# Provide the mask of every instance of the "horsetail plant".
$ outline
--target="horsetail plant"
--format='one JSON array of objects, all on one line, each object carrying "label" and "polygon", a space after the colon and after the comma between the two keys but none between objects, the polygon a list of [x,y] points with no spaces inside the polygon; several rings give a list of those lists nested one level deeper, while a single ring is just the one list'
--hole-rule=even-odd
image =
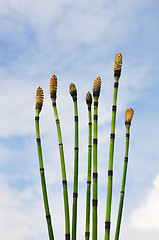
[{"label": "horsetail plant", "polygon": [[51,217],[50,213],[48,200],[47,193],[46,183],[45,179],[43,162],[42,151],[40,135],[39,119],[39,115],[41,111],[43,103],[44,96],[42,88],[39,87],[36,92],[36,108],[35,106],[36,112],[35,120],[36,130],[36,136],[38,153],[40,170],[41,181],[43,197],[45,211],[47,224],[49,237],[50,240],[54,240],[53,230],[52,228]]},{"label": "horsetail plant", "polygon": [[88,161],[87,178],[87,184],[86,201],[86,215],[85,232],[85,240],[89,240],[90,234],[90,205],[91,187],[91,174],[92,156],[92,115],[91,110],[92,100],[92,96],[90,92],[88,92],[86,96],[86,103],[88,107],[88,125],[89,129],[88,134]]},{"label": "horsetail plant", "polygon": [[94,82],[93,87],[94,108],[94,119],[93,137],[93,196],[92,203],[93,207],[92,222],[92,240],[97,240],[97,214],[98,196],[98,184],[97,177],[98,179],[97,162],[97,146],[98,138],[97,140],[98,126],[98,100],[100,93],[101,85],[101,81],[100,77],[97,77]]},{"label": "horsetail plant", "polygon": [[77,207],[78,189],[78,154],[79,150],[78,137],[78,115],[77,98],[77,90],[75,84],[71,83],[69,87],[69,91],[74,103],[74,112],[75,130],[75,139],[74,156],[74,175],[73,192],[73,198],[72,215],[72,240],[76,240],[76,236],[77,220]]},{"label": "horsetail plant", "polygon": [[115,57],[114,63],[115,61],[114,68],[114,89],[113,100],[112,113],[111,128],[110,141],[109,156],[108,173],[108,177],[107,196],[106,212],[105,229],[105,240],[109,240],[110,238],[110,228],[111,210],[112,192],[112,187],[113,169],[113,163],[114,149],[115,131],[116,115],[116,111],[117,105],[116,107],[117,101],[117,97],[119,80],[121,73],[122,60],[122,56],[121,53],[118,53]]},{"label": "horsetail plant", "polygon": [[119,235],[120,231],[121,222],[123,207],[124,199],[125,189],[126,179],[127,169],[128,159],[129,145],[130,129],[131,123],[134,113],[133,109],[131,108],[129,109],[127,109],[125,114],[125,118],[126,134],[126,142],[125,151],[124,166],[123,171],[122,184],[121,188],[120,197],[118,213],[116,229],[115,236],[115,240],[117,240],[119,239]]},{"label": "horsetail plant", "polygon": [[59,143],[59,147],[61,163],[62,178],[63,192],[64,202],[65,220],[65,238],[66,240],[70,240],[70,226],[69,209],[69,203],[68,198],[67,183],[66,172],[64,154],[63,147],[61,130],[60,125],[60,123],[57,110],[56,103],[57,85],[57,78],[54,74],[51,78],[50,83],[50,95],[52,102],[52,104],[54,111],[55,118],[57,129]]}]

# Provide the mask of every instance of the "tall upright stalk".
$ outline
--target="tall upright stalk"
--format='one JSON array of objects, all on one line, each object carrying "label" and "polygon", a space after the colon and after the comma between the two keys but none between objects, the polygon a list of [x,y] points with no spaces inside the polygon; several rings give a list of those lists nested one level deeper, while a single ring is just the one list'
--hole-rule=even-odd
[{"label": "tall upright stalk", "polygon": [[120,77],[121,71],[122,60],[122,56],[119,52],[115,57],[114,74],[114,81],[115,79],[114,86],[113,102],[112,111],[112,117],[111,126],[110,143],[109,156],[108,173],[108,177],[107,196],[106,214],[105,227],[105,240],[109,240],[110,238],[110,228],[111,210],[112,192],[112,186],[113,180],[112,182],[113,174],[113,164],[114,148],[115,132],[116,114],[116,110],[117,106],[116,105],[117,101],[118,83]]},{"label": "tall upright stalk", "polygon": [[74,156],[74,175],[73,192],[73,198],[72,215],[72,240],[76,240],[76,236],[77,220],[77,207],[78,189],[78,154],[79,150],[78,141],[78,115],[77,98],[77,91],[76,86],[72,83],[71,82],[69,89],[71,95],[74,103],[74,111],[75,129],[75,139]]},{"label": "tall upright stalk", "polygon": [[58,136],[59,143],[59,147],[61,163],[62,178],[63,192],[64,202],[65,220],[65,238],[66,240],[70,240],[70,226],[69,209],[69,203],[68,198],[67,183],[66,172],[64,154],[63,147],[61,130],[60,125],[57,109],[56,104],[57,83],[57,78],[55,75],[51,77],[50,83],[50,95],[52,102],[52,106],[53,106],[56,123]]},{"label": "tall upright stalk", "polygon": [[122,183],[120,195],[120,199],[118,213],[116,229],[115,236],[115,240],[117,240],[119,239],[119,235],[120,231],[121,222],[123,207],[124,199],[125,189],[126,179],[127,169],[128,159],[129,145],[130,129],[131,123],[134,113],[133,109],[131,108],[129,109],[127,109],[125,114],[125,118],[126,134],[126,141],[125,152],[124,165],[123,172]]},{"label": "tall upright stalk", "polygon": [[100,93],[101,84],[101,80],[99,76],[98,78],[95,79],[93,87],[94,108],[94,119],[93,126],[94,124],[93,133],[93,196],[92,203],[93,207],[92,224],[92,240],[97,240],[97,215],[98,197],[98,180],[97,161],[97,147],[98,137],[97,139],[98,131],[98,100]]},{"label": "tall upright stalk", "polygon": [[92,117],[91,110],[92,100],[92,96],[90,92],[88,92],[86,96],[86,101],[88,108],[88,125],[89,129],[88,134],[88,162],[87,179],[87,184],[86,201],[86,215],[85,232],[85,240],[89,240],[90,234],[90,205],[91,187],[91,174],[92,156]]},{"label": "tall upright stalk", "polygon": [[42,153],[41,143],[40,134],[39,119],[39,115],[42,108],[43,102],[43,90],[39,87],[36,92],[36,115],[35,117],[36,133],[37,146],[38,152],[39,162],[40,170],[41,182],[43,197],[45,211],[47,224],[49,237],[50,240],[54,240],[53,230],[52,228],[51,217],[50,213],[48,200],[47,193],[46,183],[45,179],[44,170],[43,160]]}]

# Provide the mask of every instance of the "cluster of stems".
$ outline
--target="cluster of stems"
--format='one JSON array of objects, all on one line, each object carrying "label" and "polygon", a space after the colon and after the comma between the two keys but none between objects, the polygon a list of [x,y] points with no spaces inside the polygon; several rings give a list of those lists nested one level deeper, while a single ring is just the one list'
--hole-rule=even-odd
[{"label": "cluster of stems", "polygon": [[[98,232],[98,167],[97,156],[98,134],[98,100],[100,95],[101,85],[101,81],[100,77],[97,77],[94,82],[93,87],[93,98],[94,102],[93,125],[92,124],[92,96],[90,92],[87,93],[86,98],[86,103],[88,107],[88,153],[87,176],[86,205],[85,228],[85,240],[90,240],[90,220],[91,198],[91,176],[93,177],[92,196],[92,240],[97,240]],[[73,190],[72,219],[72,233],[70,234],[70,222],[69,205],[65,161],[62,138],[60,123],[58,115],[56,100],[57,96],[57,77],[53,75],[50,81],[50,95],[54,112],[58,138],[62,176],[63,196],[64,201],[65,223],[65,240],[70,240],[70,236],[72,240],[76,240],[77,236],[77,210],[78,188],[79,143],[78,109],[77,100],[77,90],[75,85],[72,82],[69,87],[69,91],[74,103],[74,155],[74,167]],[[111,214],[113,179],[113,162],[114,154],[115,132],[116,119],[117,99],[119,80],[121,74],[122,56],[119,52],[115,57],[114,72],[114,87],[112,112],[110,142],[108,168],[108,178],[107,193],[106,206],[105,229],[105,240],[110,240]],[[36,113],[35,120],[37,144],[39,161],[41,181],[45,212],[48,229],[49,240],[54,240],[54,237],[49,208],[44,170],[39,127],[39,115],[41,111],[43,103],[43,90],[39,87],[36,93]],[[125,154],[121,189],[118,213],[115,236],[115,240],[118,240],[120,231],[123,208],[126,181],[128,158],[129,146],[130,128],[132,119],[134,112],[131,108],[126,111],[125,115],[126,137]],[[93,136],[93,152],[92,149],[92,134]]]}]

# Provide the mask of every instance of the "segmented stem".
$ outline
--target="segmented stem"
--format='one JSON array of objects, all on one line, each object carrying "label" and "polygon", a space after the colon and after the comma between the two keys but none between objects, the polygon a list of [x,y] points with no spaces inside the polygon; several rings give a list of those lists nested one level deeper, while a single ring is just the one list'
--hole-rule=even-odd
[{"label": "segmented stem", "polygon": [[121,189],[120,196],[119,206],[118,213],[116,228],[115,236],[115,240],[118,240],[119,238],[120,229],[122,216],[124,200],[125,191],[126,179],[127,172],[128,158],[129,147],[130,129],[131,121],[134,113],[132,109],[128,109],[126,112],[125,116],[126,134],[126,140],[125,153],[124,164],[123,173]]},{"label": "segmented stem", "polygon": [[41,141],[40,136],[39,119],[39,109],[38,111],[36,110],[35,122],[36,128],[36,133],[37,145],[39,161],[40,170],[41,182],[43,197],[45,211],[47,224],[49,237],[50,240],[54,240],[53,230],[51,221],[51,217],[49,207],[46,184],[44,172],[43,159],[42,154]]},{"label": "segmented stem", "polygon": [[118,85],[119,77],[120,79],[121,70],[122,58],[121,54],[117,54],[115,58],[114,73],[114,89],[113,98],[112,115],[111,126],[110,143],[109,156],[108,173],[108,177],[107,196],[106,212],[105,229],[105,240],[109,240],[110,238],[110,230],[111,210],[112,194],[113,176],[113,165],[114,147],[115,133],[116,115],[116,111],[117,105],[116,107],[117,101]]},{"label": "segmented stem", "polygon": [[74,156],[74,174],[73,191],[73,198],[72,215],[72,240],[76,240],[77,218],[77,207],[78,189],[78,160],[79,162],[78,155],[79,150],[78,137],[78,115],[77,98],[77,90],[74,84],[72,84],[74,83],[70,84],[70,93],[72,97],[74,104],[74,112],[75,130],[75,139]]},{"label": "segmented stem", "polygon": [[54,111],[55,118],[57,130],[58,135],[59,147],[61,164],[62,178],[63,192],[64,202],[65,220],[65,238],[66,240],[70,240],[70,226],[69,209],[68,193],[67,186],[67,179],[66,174],[65,161],[63,147],[62,137],[60,123],[57,110],[56,101],[57,82],[57,79],[55,75],[51,78],[50,83],[50,96],[52,100],[52,104]]},{"label": "segmented stem", "polygon": [[98,137],[97,139],[98,133],[98,100],[100,92],[101,81],[99,77],[95,79],[93,87],[94,106],[94,111],[93,134],[93,193],[92,206],[93,211],[92,220],[92,240],[97,240],[97,215],[98,197],[98,180],[97,161],[97,149]]},{"label": "segmented stem", "polygon": [[91,110],[92,98],[91,93],[88,92],[86,97],[86,101],[88,106],[88,129],[89,127],[88,136],[88,162],[87,179],[87,184],[86,201],[86,216],[85,233],[85,240],[89,240],[90,236],[90,208],[91,184],[91,174],[92,156],[92,115]]}]

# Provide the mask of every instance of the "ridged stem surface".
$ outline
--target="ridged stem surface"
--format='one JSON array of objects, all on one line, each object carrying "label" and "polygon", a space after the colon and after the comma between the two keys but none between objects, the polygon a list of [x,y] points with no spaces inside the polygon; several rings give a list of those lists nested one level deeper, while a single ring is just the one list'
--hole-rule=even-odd
[{"label": "ridged stem surface", "polygon": [[38,151],[39,162],[40,170],[41,182],[43,197],[45,211],[47,224],[49,237],[50,240],[54,240],[53,230],[51,221],[51,217],[49,207],[48,199],[47,195],[46,180],[45,182],[44,168],[43,163],[42,150],[40,136],[39,119],[39,114],[40,113],[36,112],[35,122],[36,128],[37,147]]},{"label": "ridged stem surface", "polygon": [[92,240],[97,240],[97,214],[98,196],[98,186],[97,177],[98,179],[97,173],[98,175],[97,168],[97,140],[98,122],[98,98],[94,98],[94,121],[93,138],[93,198],[92,202],[93,208],[92,206],[93,211],[92,222]]},{"label": "ridged stem surface", "polygon": [[129,127],[126,127],[126,142],[125,151],[124,166],[123,171],[122,184],[121,188],[120,199],[118,213],[116,229],[115,236],[115,240],[118,240],[119,238],[120,229],[122,216],[123,208],[124,199],[125,189],[126,179],[127,169],[128,159],[129,143]]},{"label": "ridged stem surface", "polygon": [[85,240],[89,240],[90,234],[90,207],[91,191],[91,176],[92,154],[92,120],[91,111],[91,107],[88,107],[88,117],[89,125],[88,123],[89,128],[88,135],[88,162],[87,179],[87,184],[86,201],[86,216],[85,233]]},{"label": "ridged stem surface", "polygon": [[73,198],[72,215],[72,240],[76,240],[76,236],[77,220],[77,207],[78,189],[78,154],[79,150],[78,145],[78,112],[77,101],[74,101],[74,108],[75,132],[75,140],[74,157],[74,175],[73,192]]},{"label": "ridged stem surface", "polygon": [[107,195],[107,199],[106,212],[105,229],[105,240],[109,240],[110,238],[110,229],[111,211],[112,194],[113,176],[113,166],[114,148],[115,133],[116,115],[116,107],[117,99],[118,87],[118,83],[119,77],[115,77],[114,87],[113,100],[112,112],[111,129],[110,141],[109,156],[108,173],[108,178]]},{"label": "ridged stem surface", "polygon": [[68,198],[67,183],[66,172],[65,163],[63,147],[62,138],[61,130],[58,115],[56,104],[56,102],[53,102],[53,106],[56,123],[58,136],[59,143],[59,147],[61,163],[62,178],[63,190],[64,203],[65,219],[65,238],[68,240],[70,239],[70,226],[69,209],[69,203]]}]

